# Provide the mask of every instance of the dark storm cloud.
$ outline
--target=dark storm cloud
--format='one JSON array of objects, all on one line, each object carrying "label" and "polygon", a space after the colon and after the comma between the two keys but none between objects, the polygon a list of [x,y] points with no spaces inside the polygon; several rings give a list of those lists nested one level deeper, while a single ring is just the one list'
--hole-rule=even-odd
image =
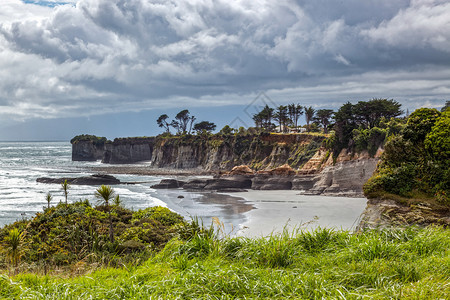
[{"label": "dark storm cloud", "polygon": [[[267,0],[249,1],[197,0],[193,1],[141,0],[84,0],[43,10],[36,5],[24,4],[17,0],[6,0],[7,9],[18,14],[16,18],[10,18],[0,13],[0,105],[4,105],[0,114],[19,119],[42,117],[48,118],[77,115],[90,115],[118,111],[136,111],[158,107],[194,106],[240,104],[262,90],[280,98],[279,102],[295,100],[308,104],[336,106],[348,99],[366,99],[374,97],[392,97],[415,105],[421,101],[433,104],[449,93],[450,35],[450,4],[445,1],[418,0],[414,1],[271,1]],[[20,12],[25,9],[35,12],[35,18]]]}]

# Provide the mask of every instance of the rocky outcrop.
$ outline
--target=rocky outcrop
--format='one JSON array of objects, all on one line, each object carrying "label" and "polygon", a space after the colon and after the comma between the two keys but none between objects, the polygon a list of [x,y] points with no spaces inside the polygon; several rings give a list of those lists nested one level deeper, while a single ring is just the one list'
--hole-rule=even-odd
[{"label": "rocky outcrop", "polygon": [[250,177],[244,176],[231,176],[233,177],[219,178],[208,180],[207,184],[204,188],[204,189],[209,190],[213,190],[236,189],[248,189],[252,188],[252,180]]},{"label": "rocky outcrop", "polygon": [[334,165],[328,166],[323,169],[323,171],[316,176],[314,186],[310,189],[305,192],[311,194],[333,195],[350,196],[363,196],[363,192],[362,188],[364,184],[372,175],[376,168],[378,162],[378,158],[363,158],[359,159],[338,162]]},{"label": "rocky outcrop", "polygon": [[150,161],[152,158],[153,149],[155,140],[154,138],[135,138],[133,139],[116,139],[112,142],[106,143],[104,147],[104,151],[102,159],[102,163],[122,164],[129,163],[133,163],[145,161]]},{"label": "rocky outcrop", "polygon": [[97,174],[95,175],[88,176],[73,178],[49,178],[45,177],[37,178],[37,182],[41,183],[52,184],[60,184],[66,180],[69,184],[76,185],[116,185],[122,183],[118,179],[110,175]]},{"label": "rocky outcrop", "polygon": [[443,206],[437,207],[433,207],[433,205],[425,203],[399,203],[393,200],[385,199],[369,199],[366,208],[361,216],[361,219],[357,228],[357,231],[366,229],[381,228],[396,226],[405,226],[412,225],[427,226],[432,224],[446,227],[450,227],[450,208]]},{"label": "rocky outcrop", "polygon": [[72,144],[72,161],[94,161],[103,159],[104,153],[104,144],[96,144],[90,140],[82,140]]},{"label": "rocky outcrop", "polygon": [[300,176],[295,176],[292,180],[292,189],[294,190],[307,191],[313,188],[317,180],[318,180],[318,176],[314,175],[298,175]]},{"label": "rocky outcrop", "polygon": [[183,189],[190,190],[200,190],[204,189],[207,184],[209,179],[203,178],[197,178],[189,181],[183,185]]},{"label": "rocky outcrop", "polygon": [[254,177],[252,184],[252,189],[257,190],[291,190],[292,188],[292,183],[293,177],[291,176],[284,176],[280,175],[276,176],[268,175],[262,174],[264,175],[259,175]]},{"label": "rocky outcrop", "polygon": [[318,170],[323,169],[322,171],[313,173],[309,171],[305,173],[297,172],[288,165],[283,165],[279,167],[268,170],[259,171],[254,174],[252,170],[247,166],[240,166],[236,167],[230,172],[223,174],[216,178],[210,179],[194,179],[186,183],[182,188],[189,189],[212,190],[237,189],[270,190],[299,190],[301,193],[314,195],[349,196],[363,197],[363,184],[371,177],[377,166],[378,158],[370,158],[367,153],[356,154],[351,156],[344,152],[338,157],[336,165],[332,165],[332,160],[322,154],[311,159],[318,161],[320,156],[321,164],[315,163],[310,164],[311,168],[308,170]]},{"label": "rocky outcrop", "polygon": [[151,188],[160,189],[170,189],[181,188],[187,182],[174,179],[162,179],[159,184],[152,185]]},{"label": "rocky outcrop", "polygon": [[245,175],[250,176],[255,174],[255,171],[254,171],[249,167],[246,165],[239,165],[241,166],[236,166],[232,168],[232,170],[228,173],[226,174],[231,175]]}]

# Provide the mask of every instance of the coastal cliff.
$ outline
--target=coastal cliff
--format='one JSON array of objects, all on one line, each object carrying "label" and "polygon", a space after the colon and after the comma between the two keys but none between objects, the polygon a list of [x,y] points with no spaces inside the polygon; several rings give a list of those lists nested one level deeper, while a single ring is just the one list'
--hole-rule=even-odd
[{"label": "coastal cliff", "polygon": [[284,135],[280,134],[242,135],[237,134],[225,136],[181,136],[115,139],[114,141],[105,141],[99,144],[95,138],[73,138],[72,143],[72,161],[100,160],[104,163],[124,164],[148,161],[153,168],[192,169],[197,168],[210,171],[230,170],[234,166],[244,164],[251,166],[254,170],[270,169],[287,163],[294,168],[299,168],[309,160],[317,152],[326,136],[305,134],[299,135]]},{"label": "coastal cliff", "polygon": [[[263,190],[286,189],[299,190],[300,193],[317,195],[354,196],[363,196],[362,186],[371,177],[377,166],[381,150],[373,158],[365,151],[358,153],[350,153],[345,149],[334,159],[328,150],[322,146],[326,137],[322,135],[302,134],[295,135],[281,134],[262,134],[258,135],[204,136],[183,136],[136,138],[123,138],[101,143],[96,139],[81,138],[72,143],[73,149],[73,160],[102,160],[103,163],[126,164],[145,161],[149,162],[150,169],[201,170],[212,172],[220,172],[226,177],[226,172],[236,166],[247,165],[255,174],[249,175],[252,180],[251,189]],[[233,180],[229,180],[220,183],[221,189],[235,188]],[[189,186],[202,188],[215,186],[202,182],[196,182]]]},{"label": "coastal cliff", "polygon": [[374,158],[370,156],[367,151],[351,154],[347,153],[347,149],[343,149],[333,164],[333,160],[330,156],[326,163],[322,165],[320,173],[313,179],[315,182],[313,187],[307,191],[307,194],[317,194],[343,196],[363,196],[363,186],[372,175],[376,169],[382,150],[380,148]]}]

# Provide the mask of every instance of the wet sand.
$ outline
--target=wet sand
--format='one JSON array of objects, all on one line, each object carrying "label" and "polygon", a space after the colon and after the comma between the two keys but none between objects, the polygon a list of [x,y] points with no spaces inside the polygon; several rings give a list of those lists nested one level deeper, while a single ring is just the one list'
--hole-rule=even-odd
[{"label": "wet sand", "polygon": [[225,233],[231,235],[236,235],[242,224],[246,222],[247,218],[246,214],[255,208],[253,204],[248,203],[244,198],[232,195],[224,194],[220,194],[213,192],[193,192],[180,189],[170,189],[166,190],[159,190],[154,194],[166,204],[168,208],[182,215],[188,220],[195,217],[201,218],[205,226],[211,226],[213,218],[218,218],[220,222],[224,224]]},{"label": "wet sand", "polygon": [[286,190],[278,191],[257,191],[251,190],[244,193],[228,193],[232,196],[244,198],[249,205],[253,205],[256,208],[245,213],[246,221],[245,219],[236,235],[251,237],[265,236],[275,233],[283,231],[284,228],[291,231],[295,228],[306,229],[310,229],[318,227],[325,227],[346,230],[354,230],[358,224],[360,217],[366,206],[367,199],[361,198],[334,197],[299,195],[299,191]]}]

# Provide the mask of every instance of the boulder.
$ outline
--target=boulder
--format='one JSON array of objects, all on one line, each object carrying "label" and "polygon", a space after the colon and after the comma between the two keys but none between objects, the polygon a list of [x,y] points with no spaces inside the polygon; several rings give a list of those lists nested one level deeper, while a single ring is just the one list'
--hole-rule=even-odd
[{"label": "boulder", "polygon": [[53,178],[43,177],[37,178],[37,182],[41,183],[54,184],[60,184],[66,180],[69,184],[76,185],[116,185],[122,183],[118,179],[110,175],[99,174],[95,174],[95,175],[79,177],[77,178]]},{"label": "boulder", "polygon": [[239,165],[241,166],[236,166],[232,168],[232,170],[227,174],[232,175],[254,175],[255,172],[249,167],[246,165]]},{"label": "boulder", "polygon": [[283,165],[278,167],[270,170],[266,170],[258,171],[257,174],[262,175],[277,175],[288,176],[295,175],[297,172],[291,167],[287,164],[285,164]]},{"label": "boulder", "polygon": [[292,189],[295,190],[302,190],[306,191],[312,189],[317,180],[317,177],[314,175],[304,175],[302,176],[295,176],[292,181]]},{"label": "boulder", "polygon": [[170,189],[181,188],[187,182],[177,180],[175,179],[162,179],[159,184],[152,185],[151,188],[160,189]]},{"label": "boulder", "polygon": [[207,184],[204,188],[204,189],[211,190],[220,190],[230,188],[237,189],[235,188],[242,189],[246,189],[251,188],[252,184],[252,180],[249,178],[245,176],[232,176],[234,177],[220,178],[219,178],[208,180]]},{"label": "boulder", "polygon": [[204,187],[208,184],[208,180],[210,180],[211,179],[201,178],[198,178],[190,180],[183,185],[183,189],[189,190],[190,189],[198,190],[199,189],[204,189]]},{"label": "boulder", "polygon": [[292,177],[290,176],[277,176],[263,175],[259,175],[261,176],[256,176],[253,180],[252,185],[252,189],[257,190],[291,190],[292,188]]}]

